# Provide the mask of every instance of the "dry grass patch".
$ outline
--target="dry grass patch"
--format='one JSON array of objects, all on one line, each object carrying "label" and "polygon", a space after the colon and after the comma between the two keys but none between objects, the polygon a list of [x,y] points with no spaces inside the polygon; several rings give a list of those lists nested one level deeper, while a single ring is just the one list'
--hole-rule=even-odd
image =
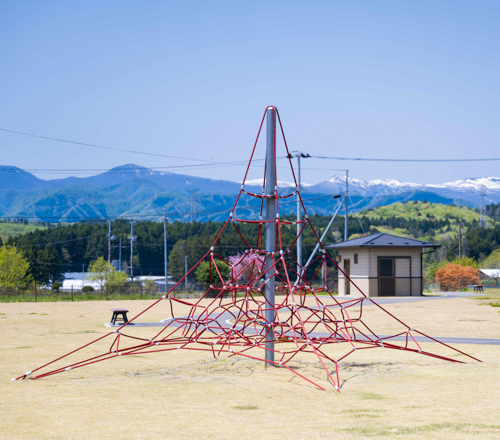
[{"label": "dry grass patch", "polygon": [[[457,347],[486,362],[478,363],[454,364],[415,354],[384,349],[359,350],[340,364],[342,393],[335,392],[315,356],[299,356],[290,366],[329,389],[324,393],[282,367],[265,369],[261,362],[241,358],[211,357],[209,353],[181,350],[172,352],[122,357],[36,381],[9,382],[11,378],[108,332],[102,323],[109,321],[112,307],[127,307],[133,314],[151,303],[147,301],[117,302],[41,303],[0,304],[2,341],[0,352],[0,429],[3,439],[107,439],[117,437],[124,439],[255,439],[312,439],[325,438],[360,439],[376,437],[392,439],[496,439],[500,437],[497,415],[500,411],[498,372],[500,368],[500,347],[474,345]],[[419,330],[437,336],[499,337],[500,331],[500,315],[497,309],[481,306],[467,298],[435,300],[421,303],[399,304],[397,315]],[[147,321],[169,318],[167,308],[154,309]],[[391,322],[382,320],[374,328],[378,333],[389,333]],[[152,329],[136,328],[130,331],[138,335],[146,334]],[[337,344],[327,348],[332,355],[337,353]],[[424,349],[436,349],[436,344],[424,344]]]}]

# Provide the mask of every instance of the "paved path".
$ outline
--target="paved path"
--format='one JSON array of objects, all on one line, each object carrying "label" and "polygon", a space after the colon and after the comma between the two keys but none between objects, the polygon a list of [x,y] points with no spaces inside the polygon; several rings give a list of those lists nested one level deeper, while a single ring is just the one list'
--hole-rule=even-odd
[{"label": "paved path", "polygon": [[[442,299],[448,299],[471,296],[477,296],[479,295],[467,292],[443,292],[443,296],[402,297],[394,297],[368,298],[364,300],[367,303],[371,302],[381,304],[385,304]],[[432,337],[445,344],[500,345],[500,339],[486,338],[441,337]],[[165,319],[159,322],[139,322],[129,324],[128,328],[135,327],[163,327],[169,324],[174,327],[179,327],[183,325],[187,316],[174,319],[172,323],[172,318]],[[234,318],[232,314],[225,312],[220,315],[216,320],[218,325],[225,330],[230,330],[233,325],[230,321]],[[417,342],[436,342],[423,336],[414,336]],[[313,332],[310,337],[324,337],[329,335],[327,333]],[[405,341],[406,337],[404,335],[390,338],[391,341]],[[114,328],[122,326],[120,324],[115,324],[105,323],[104,326]],[[257,333],[251,328],[247,328],[246,331],[252,334]],[[390,335],[377,335],[381,338],[385,338],[390,337]],[[331,308],[338,307],[337,303],[326,307]],[[344,299],[352,299],[345,297],[338,297],[339,300]],[[360,341],[366,338],[359,336]]]}]

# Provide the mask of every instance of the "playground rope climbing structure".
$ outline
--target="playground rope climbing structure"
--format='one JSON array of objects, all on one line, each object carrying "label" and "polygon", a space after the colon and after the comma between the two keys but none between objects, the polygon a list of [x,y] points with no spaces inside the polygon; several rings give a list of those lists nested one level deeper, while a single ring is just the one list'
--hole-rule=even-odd
[{"label": "playground rope climbing structure", "polygon": [[[242,357],[262,361],[268,365],[284,368],[321,389],[325,388],[289,366],[299,356],[312,356],[321,364],[331,385],[340,391],[339,370],[344,359],[358,350],[375,348],[407,351],[452,362],[464,362],[422,349],[415,336],[427,338],[442,348],[479,360],[408,326],[381,306],[367,297],[326,252],[308,216],[297,182],[278,110],[272,106],[265,109],[238,196],[231,211],[216,239],[200,261],[168,292],[125,324],[82,346],[14,379],[38,379],[119,357],[182,350],[208,351],[214,356]],[[210,268],[210,284],[201,298],[191,300],[173,297],[172,291],[204,261]],[[266,157],[262,193],[251,192],[244,188],[262,131],[266,131]],[[360,297],[338,297],[328,290],[327,267],[336,267],[359,293]],[[159,329],[150,328],[150,337],[134,336],[134,324],[146,316],[148,311],[160,307],[170,315]],[[278,132],[288,160],[295,187],[278,190],[276,156]],[[217,248],[225,231],[235,228],[245,250],[235,259],[227,260],[220,255]],[[314,237],[319,251],[308,265],[300,266],[296,258],[297,237],[307,230]],[[399,330],[390,335],[379,336],[366,318],[366,306],[370,306],[391,321]],[[298,195],[304,215],[300,221],[283,220],[280,216],[281,200]],[[237,213],[245,198],[253,202],[258,214],[254,219]],[[284,243],[282,230],[298,225],[300,232],[292,243]],[[83,354],[88,347],[108,342],[103,353],[87,357]],[[241,224],[253,224],[257,234],[250,236],[243,232]],[[180,305],[185,313],[176,313]]]}]

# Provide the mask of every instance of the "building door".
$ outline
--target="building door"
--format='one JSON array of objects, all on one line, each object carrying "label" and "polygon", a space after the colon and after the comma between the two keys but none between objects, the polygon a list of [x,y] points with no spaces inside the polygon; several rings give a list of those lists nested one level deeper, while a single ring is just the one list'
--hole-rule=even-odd
[{"label": "building door", "polygon": [[344,263],[345,283],[345,290],[344,294],[346,295],[350,295],[350,288],[351,282],[349,281],[350,275],[350,259],[344,259]]},{"label": "building door", "polygon": [[394,258],[379,258],[379,296],[395,296],[396,293],[395,288],[395,262]]}]

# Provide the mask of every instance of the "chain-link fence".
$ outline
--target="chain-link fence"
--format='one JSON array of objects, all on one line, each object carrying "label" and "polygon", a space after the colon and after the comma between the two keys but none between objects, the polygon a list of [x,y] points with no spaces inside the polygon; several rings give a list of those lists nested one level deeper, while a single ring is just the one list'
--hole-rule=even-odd
[{"label": "chain-link fence", "polygon": [[479,281],[471,282],[470,279],[459,277],[455,277],[452,279],[448,279],[444,281],[424,282],[423,287],[424,293],[439,292],[445,292],[475,290],[479,287],[482,289],[491,288],[500,288],[500,279],[480,279]]},{"label": "chain-link fence", "polygon": [[[42,302],[75,301],[128,300],[153,299],[159,299],[164,293],[164,286],[154,284],[148,285],[143,285],[139,283],[116,287],[107,287],[93,291],[84,291],[76,289],[55,291],[46,288],[36,287],[0,287],[0,302]],[[170,295],[177,298],[190,299],[200,298],[206,293],[210,286],[203,284],[183,284],[173,289]],[[331,293],[338,294],[338,281],[328,281],[328,289]],[[213,297],[217,295],[218,291],[208,291],[208,297]],[[312,287],[318,291],[322,289],[322,285],[313,285]],[[242,292],[237,295],[244,297],[245,292]],[[288,292],[282,291],[277,294],[284,294]]]}]

